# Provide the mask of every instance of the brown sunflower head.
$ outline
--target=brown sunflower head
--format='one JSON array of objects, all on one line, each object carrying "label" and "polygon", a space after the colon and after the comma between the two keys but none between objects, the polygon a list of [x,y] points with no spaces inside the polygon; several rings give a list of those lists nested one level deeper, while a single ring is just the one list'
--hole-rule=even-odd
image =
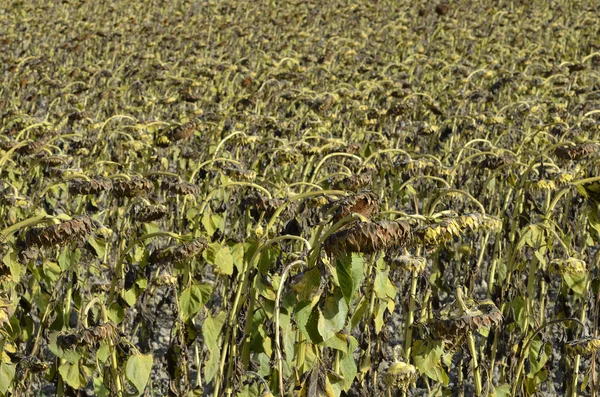
[{"label": "brown sunflower head", "polygon": [[154,187],[151,181],[140,177],[135,176],[128,180],[120,180],[113,183],[113,188],[112,192],[116,197],[123,198],[131,198],[139,196],[145,195],[151,191]]},{"label": "brown sunflower head", "polygon": [[131,212],[133,219],[137,222],[141,222],[146,223],[155,221],[164,217],[168,213],[168,209],[165,205],[159,204],[152,204],[138,203],[132,207]]},{"label": "brown sunflower head", "polygon": [[173,142],[185,139],[193,135],[195,131],[199,128],[200,124],[200,120],[194,119],[179,126],[168,132],[166,136],[167,136],[169,140]]},{"label": "brown sunflower head", "polygon": [[600,148],[598,144],[590,142],[578,144],[566,144],[558,147],[554,150],[554,154],[560,159],[567,160],[579,160],[587,158],[598,152]]},{"label": "brown sunflower head", "polygon": [[157,265],[176,264],[192,258],[202,253],[208,246],[208,242],[204,238],[199,238],[187,243],[152,252],[149,259],[150,263]]},{"label": "brown sunflower head", "polygon": [[256,172],[251,170],[246,170],[236,167],[222,167],[222,171],[228,176],[232,178],[245,181],[253,181],[256,177]]},{"label": "brown sunflower head", "polygon": [[415,273],[421,273],[425,270],[427,266],[427,262],[426,258],[409,255],[401,255],[392,258],[390,262],[391,269],[398,269],[406,272]]},{"label": "brown sunflower head", "polygon": [[416,367],[408,363],[400,361],[396,361],[391,363],[386,372],[384,376],[384,382],[389,388],[396,389],[406,390],[409,385],[416,379],[418,373]]},{"label": "brown sunflower head", "polygon": [[324,211],[333,210],[333,223],[335,223],[349,215],[356,213],[361,215],[368,219],[379,213],[379,201],[377,196],[371,192],[363,192],[344,197],[331,203],[323,208]]},{"label": "brown sunflower head", "polygon": [[478,167],[484,169],[494,170],[499,168],[503,166],[507,166],[515,163],[516,159],[510,152],[501,152],[497,154],[489,154],[484,156],[480,162],[475,165]]},{"label": "brown sunflower head", "polygon": [[566,344],[566,349],[569,354],[573,356],[578,355],[582,355],[587,357],[591,356],[595,352],[597,352],[600,348],[600,338],[596,337],[588,337],[575,340],[571,341]]},{"label": "brown sunflower head", "polygon": [[161,189],[169,192],[176,195],[186,195],[199,196],[202,190],[200,186],[183,181],[168,180],[164,180],[161,184]]},{"label": "brown sunflower head", "polygon": [[366,172],[357,175],[353,175],[345,177],[336,181],[332,184],[332,188],[338,190],[346,190],[356,192],[371,186],[372,182],[372,178],[371,173]]},{"label": "brown sunflower head", "polygon": [[97,179],[83,180],[70,180],[68,186],[69,193],[73,195],[98,195],[104,192],[109,192],[112,188],[112,182],[109,180],[98,178]]},{"label": "brown sunflower head", "polygon": [[496,306],[491,300],[480,301],[476,301],[471,298],[465,297],[461,294],[457,299],[434,314],[434,318],[430,321],[430,325],[437,337],[451,342],[455,342],[461,339],[466,333],[493,326],[498,325],[502,322],[502,314]]},{"label": "brown sunflower head", "polygon": [[[275,197],[271,198],[266,197],[259,194],[255,194],[247,197],[241,202],[241,208],[243,211],[249,208],[251,210],[251,214],[254,219],[259,219],[260,213],[264,212],[265,216],[267,219],[272,217],[277,209],[283,205],[286,201],[284,199]],[[288,204],[281,214],[281,217],[286,219],[292,216],[295,210],[296,205]]]},{"label": "brown sunflower head", "polygon": [[34,228],[28,230],[25,236],[26,246],[50,247],[57,245],[64,245],[73,242],[80,241],[84,241],[94,229],[93,222],[89,216],[83,216],[56,224],[44,227]]},{"label": "brown sunflower head", "polygon": [[380,250],[395,249],[406,247],[412,241],[412,229],[408,223],[397,221],[381,221],[379,222],[358,222],[349,228],[337,232],[327,237],[324,243],[324,248],[328,255],[335,256],[342,252],[353,252],[372,253]]},{"label": "brown sunflower head", "polygon": [[83,329],[80,333],[80,343],[84,345],[96,347],[103,341],[108,341],[112,344],[116,343],[120,335],[118,330],[113,323],[107,322],[108,323],[103,323],[96,326]]}]

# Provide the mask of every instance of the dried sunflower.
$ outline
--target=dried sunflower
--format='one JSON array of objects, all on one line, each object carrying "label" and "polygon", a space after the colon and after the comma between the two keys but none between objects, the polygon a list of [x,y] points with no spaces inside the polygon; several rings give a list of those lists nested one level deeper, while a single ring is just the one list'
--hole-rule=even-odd
[{"label": "dried sunflower", "polygon": [[201,192],[201,187],[184,181],[164,180],[161,184],[161,189],[165,190],[171,193],[178,195],[188,195],[199,196]]},{"label": "dried sunflower", "polygon": [[132,207],[131,212],[132,217],[135,221],[140,222],[146,223],[155,221],[164,217],[168,213],[168,209],[165,205],[159,204],[146,204],[138,203]]},{"label": "dried sunflower", "polygon": [[166,135],[169,140],[174,142],[177,141],[182,140],[189,137],[193,135],[195,131],[199,128],[200,124],[200,119],[195,119],[176,127],[170,131]]},{"label": "dried sunflower", "polygon": [[424,271],[427,265],[426,258],[422,257],[418,257],[410,255],[400,255],[402,256],[397,256],[391,259],[390,264],[391,267],[407,271],[412,273],[415,272],[420,273]]},{"label": "dried sunflower", "polygon": [[[285,200],[280,198],[268,198],[258,194],[254,194],[244,199],[241,204],[241,208],[244,212],[248,207],[253,209],[252,215],[256,220],[261,212],[265,212],[265,217],[270,218],[272,217],[277,209],[285,203]],[[290,204],[285,209],[282,214],[282,218],[289,218],[295,210],[295,207]]]},{"label": "dried sunflower", "polygon": [[123,198],[130,198],[144,195],[150,192],[153,188],[152,182],[146,179],[139,177],[135,176],[128,180],[120,180],[113,183],[113,188],[112,192],[116,197]]},{"label": "dried sunflower", "polygon": [[223,171],[227,176],[246,181],[253,181],[256,177],[256,172],[251,170],[244,170],[239,168],[229,167],[223,167],[222,169]]},{"label": "dried sunflower", "polygon": [[398,361],[394,361],[388,368],[384,376],[384,381],[386,385],[391,388],[398,388],[404,390],[415,380],[417,375],[417,371],[416,367],[410,364],[404,362]]},{"label": "dried sunflower", "polygon": [[441,244],[451,241],[456,237],[463,235],[468,231],[476,231],[480,229],[487,230],[498,230],[501,226],[501,222],[499,219],[478,213],[473,213],[455,217],[447,218],[432,224],[423,226],[415,230],[415,237],[426,247],[435,247]]},{"label": "dried sunflower", "polygon": [[176,264],[201,254],[208,246],[208,242],[201,237],[190,242],[160,250],[153,251],[149,259],[150,263],[157,265]]},{"label": "dried sunflower", "polygon": [[73,195],[97,195],[103,192],[109,192],[112,188],[112,182],[109,180],[97,178],[98,179],[82,180],[70,180],[68,186],[69,193]]},{"label": "dried sunflower", "polygon": [[410,225],[404,222],[396,221],[382,221],[378,222],[359,222],[351,227],[337,232],[331,235],[325,240],[324,245],[325,251],[330,255],[336,255],[341,252],[355,252],[370,253],[381,250],[406,247],[412,240],[412,231]]},{"label": "dried sunflower", "polygon": [[600,147],[597,143],[587,142],[582,144],[574,145],[573,144],[560,146],[554,150],[554,154],[559,158],[565,160],[579,160],[590,157],[592,155],[598,152]]},{"label": "dried sunflower", "polygon": [[327,211],[333,208],[333,223],[335,223],[347,216],[353,213],[357,213],[368,219],[379,212],[379,201],[377,196],[371,192],[363,192],[344,197],[331,203],[322,210]]},{"label": "dried sunflower", "polygon": [[493,155],[489,154],[484,156],[484,158],[476,164],[476,166],[483,169],[487,169],[494,170],[503,166],[510,165],[516,162],[515,156],[508,152],[502,152],[497,155]]},{"label": "dried sunflower", "polygon": [[434,314],[434,318],[430,321],[430,325],[437,337],[452,342],[459,340],[469,332],[499,324],[503,321],[501,312],[491,300],[477,301],[470,298],[459,298],[457,295],[457,299]]},{"label": "dried sunflower", "polygon": [[332,188],[338,190],[347,190],[356,192],[369,186],[372,184],[372,177],[370,173],[363,173],[361,174],[348,176],[343,178],[336,181],[332,184]]},{"label": "dried sunflower", "polygon": [[595,352],[597,352],[600,348],[600,338],[596,337],[587,337],[567,342],[566,349],[569,354],[573,356],[577,355],[590,356]]},{"label": "dried sunflower", "polygon": [[89,234],[93,231],[93,222],[89,216],[81,216],[61,223],[44,227],[33,228],[27,231],[25,238],[27,246],[51,247],[57,245],[64,245],[72,242],[85,240]]},{"label": "dried sunflower", "polygon": [[587,272],[587,266],[585,262],[579,259],[572,257],[564,259],[555,259],[550,262],[549,267],[550,270],[561,275],[568,275],[581,274]]}]

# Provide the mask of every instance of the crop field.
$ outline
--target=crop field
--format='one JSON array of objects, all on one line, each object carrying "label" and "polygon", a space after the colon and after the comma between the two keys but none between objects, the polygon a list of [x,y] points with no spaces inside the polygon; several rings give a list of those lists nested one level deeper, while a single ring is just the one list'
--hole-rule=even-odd
[{"label": "crop field", "polygon": [[108,0],[4,0],[0,6],[0,396],[200,396],[223,397],[597,396],[600,385],[598,316],[600,309],[600,36],[598,1],[370,1]]}]

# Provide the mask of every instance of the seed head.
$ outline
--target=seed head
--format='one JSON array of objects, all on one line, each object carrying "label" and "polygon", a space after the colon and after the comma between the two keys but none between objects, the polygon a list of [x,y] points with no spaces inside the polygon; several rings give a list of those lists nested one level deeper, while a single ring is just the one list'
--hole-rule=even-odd
[{"label": "seed head", "polygon": [[154,187],[151,181],[140,177],[135,176],[128,180],[120,180],[113,183],[113,188],[112,192],[116,197],[123,198],[130,198],[144,195],[150,192]]},{"label": "seed head", "polygon": [[166,215],[168,211],[167,207],[161,204],[143,204],[139,203],[134,205],[131,211],[131,214],[134,220],[138,222],[148,223],[160,219]]},{"label": "seed head", "polygon": [[99,179],[81,180],[70,180],[68,187],[69,193],[73,195],[98,195],[104,192],[109,192],[112,188],[112,181],[104,179],[97,178]]},{"label": "seed head", "polygon": [[157,265],[175,264],[183,262],[202,253],[208,246],[207,240],[200,238],[190,242],[160,250],[153,251],[149,259],[150,263]]},{"label": "seed head", "polygon": [[329,236],[324,243],[324,248],[328,255],[335,256],[342,252],[353,252],[372,253],[381,250],[406,247],[412,241],[412,231],[410,226],[406,222],[392,221],[381,221],[379,222],[359,222],[349,228],[337,232]]},{"label": "seed head", "polygon": [[27,246],[50,247],[57,245],[65,245],[71,242],[80,241],[84,241],[93,230],[93,223],[90,217],[86,216],[76,218],[53,225],[44,227],[30,229],[26,234],[25,238]]},{"label": "seed head", "polygon": [[161,184],[161,189],[177,195],[186,195],[199,196],[201,192],[201,187],[184,181],[164,180]]}]

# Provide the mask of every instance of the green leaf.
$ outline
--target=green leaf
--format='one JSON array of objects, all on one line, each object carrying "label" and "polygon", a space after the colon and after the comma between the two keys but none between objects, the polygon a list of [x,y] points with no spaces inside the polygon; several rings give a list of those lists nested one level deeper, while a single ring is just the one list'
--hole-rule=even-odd
[{"label": "green leaf", "polygon": [[379,299],[389,298],[394,299],[397,293],[397,288],[393,285],[388,276],[390,270],[387,270],[382,272],[378,270],[373,287],[376,295]]},{"label": "green leaf", "polygon": [[244,244],[240,243],[239,243],[237,244],[236,244],[231,248],[232,252],[233,263],[236,268],[238,272],[242,272],[244,264]]},{"label": "green leaf", "polygon": [[280,245],[271,245],[266,248],[262,249],[259,262],[258,267],[262,274],[266,274],[268,271],[276,261],[280,254]]},{"label": "green leaf", "polygon": [[334,288],[334,293],[327,296],[324,303],[321,318],[323,319],[319,323],[320,327],[319,330],[324,339],[328,339],[334,334],[341,330],[346,325],[346,318],[348,314],[348,305],[342,294],[341,290],[338,288]]},{"label": "green leaf", "polygon": [[352,315],[350,322],[350,329],[352,330],[358,325],[364,314],[367,310],[369,305],[369,301],[363,297],[362,297],[353,314]]},{"label": "green leaf", "polygon": [[388,306],[388,300],[381,300],[375,309],[375,319],[374,317],[375,329],[375,330],[378,335],[381,331],[383,327],[384,323],[384,318],[385,312]]},{"label": "green leaf", "polygon": [[204,375],[207,382],[210,382],[214,377],[217,372],[220,359],[220,351],[218,341],[223,326],[226,319],[226,313],[223,311],[214,316],[207,315],[202,325],[202,332],[205,343],[209,352],[209,358],[206,362],[205,367],[205,373]]},{"label": "green leaf", "polygon": [[511,392],[511,390],[510,385],[505,383],[499,386],[495,387],[492,388],[491,393],[491,397],[506,397],[510,396]]},{"label": "green leaf", "polygon": [[537,339],[531,342],[529,349],[530,371],[528,375],[530,378],[543,369],[545,365],[548,361],[552,354],[552,347],[550,343],[543,343],[541,340]]},{"label": "green leaf", "polygon": [[49,261],[45,261],[42,266],[42,269],[45,276],[52,282],[56,282],[59,278],[62,272],[62,271],[60,267],[57,263]]},{"label": "green leaf", "polygon": [[71,387],[75,389],[78,389],[85,385],[85,378],[82,382],[82,377],[79,368],[79,363],[69,363],[67,362],[62,364],[59,368],[59,372],[63,380]]},{"label": "green leaf", "polygon": [[514,317],[516,322],[523,331],[527,320],[526,301],[522,296],[518,296],[511,302],[511,306],[514,311]]},{"label": "green leaf", "polygon": [[26,268],[19,263],[16,256],[16,252],[11,249],[9,254],[3,256],[2,261],[10,270],[11,277],[15,283],[19,283],[21,279],[21,275],[25,273]]},{"label": "green leaf", "polygon": [[107,313],[110,320],[116,324],[120,324],[123,320],[125,315],[125,311],[123,307],[119,304],[115,302],[110,306]]},{"label": "green leaf", "polygon": [[208,235],[212,237],[216,231],[219,227],[219,223],[220,219],[218,215],[214,215],[209,211],[205,211],[202,218],[202,223]]},{"label": "green leaf", "polygon": [[344,355],[340,361],[339,370],[340,368],[340,373],[344,379],[343,390],[348,391],[352,385],[353,382],[358,372],[356,363],[353,356],[351,351],[350,354]]},{"label": "green leaf", "polygon": [[197,313],[209,299],[212,291],[211,285],[206,283],[199,284],[195,282],[193,285],[185,289],[181,294],[179,300],[182,320],[185,321]]},{"label": "green leaf", "polygon": [[103,378],[101,377],[96,377],[93,379],[94,391],[95,396],[102,397],[106,397],[110,396],[110,391],[105,387]]},{"label": "green leaf", "polygon": [[100,363],[105,363],[108,358],[110,354],[110,348],[108,342],[104,341],[102,341],[97,351],[97,357]]},{"label": "green leaf", "polygon": [[291,287],[295,293],[299,302],[304,301],[310,301],[314,298],[315,294],[319,288],[321,281],[321,273],[317,267],[313,267],[313,268],[307,271],[302,274],[295,277]]},{"label": "green leaf", "polygon": [[428,341],[416,340],[413,344],[411,354],[415,366],[421,374],[427,374],[435,368],[441,366],[441,359],[443,352],[443,342],[438,340]]},{"label": "green leaf", "polygon": [[[319,326],[320,310],[316,307],[313,306],[311,301],[301,301],[296,306],[296,320],[298,327],[305,337],[313,343],[318,344],[322,343],[324,339],[319,331]],[[333,336],[332,333],[329,337]]]},{"label": "green leaf", "polygon": [[340,333],[338,333],[329,339],[325,341],[325,346],[338,350],[339,350],[345,354],[348,354],[348,350],[349,346],[348,341],[345,334]]},{"label": "green leaf", "polygon": [[142,394],[144,391],[150,375],[153,363],[153,359],[152,355],[134,354],[127,360],[125,371],[126,377],[136,388],[138,392],[138,396]]},{"label": "green leaf", "polygon": [[16,365],[10,363],[2,362],[0,365],[0,392],[7,395],[7,392],[11,387],[12,382],[15,376]]},{"label": "green leaf", "polygon": [[442,383],[446,387],[449,383],[449,377],[444,368],[440,365],[426,372],[426,376],[427,376],[433,380]]},{"label": "green leaf", "polygon": [[349,303],[358,289],[361,283],[363,275],[363,267],[364,263],[362,256],[356,253],[348,254],[345,253],[340,255],[336,259],[336,269],[337,277],[343,295],[348,303]]},{"label": "green leaf", "polygon": [[78,263],[81,256],[81,253],[79,249],[75,249],[73,252],[70,247],[64,247],[61,252],[58,260],[60,267],[63,271],[68,269],[71,265],[71,263]]},{"label": "green leaf", "polygon": [[214,264],[219,270],[221,274],[225,275],[229,275],[233,274],[233,267],[234,263],[233,261],[233,257],[230,250],[226,245],[216,252]]},{"label": "green leaf", "polygon": [[582,295],[585,290],[586,280],[586,273],[576,273],[570,274],[564,273],[563,278],[568,287],[577,295]]},{"label": "green leaf", "polygon": [[106,249],[106,244],[103,240],[97,239],[92,236],[88,238],[88,243],[91,245],[95,252],[97,257],[101,259],[103,259],[105,255]]}]

